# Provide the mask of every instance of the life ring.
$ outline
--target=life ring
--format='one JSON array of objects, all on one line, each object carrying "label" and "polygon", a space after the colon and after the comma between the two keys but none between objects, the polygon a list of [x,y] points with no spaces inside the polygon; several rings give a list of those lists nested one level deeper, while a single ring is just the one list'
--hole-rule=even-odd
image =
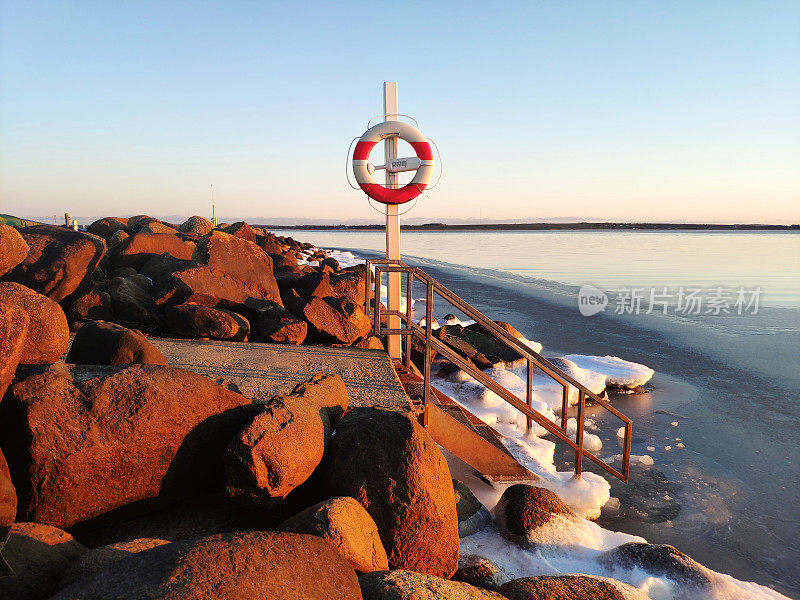
[{"label": "life ring", "polygon": [[[430,181],[433,173],[433,154],[429,143],[423,134],[415,127],[405,122],[397,121],[386,121],[375,125],[365,132],[355,146],[353,157],[353,171],[357,182],[363,191],[371,198],[380,203],[393,205],[408,202],[422,193]],[[371,151],[378,142],[387,137],[396,136],[410,144],[414,150],[420,163],[412,180],[403,187],[396,189],[389,189],[380,184],[373,178],[368,160]]]}]

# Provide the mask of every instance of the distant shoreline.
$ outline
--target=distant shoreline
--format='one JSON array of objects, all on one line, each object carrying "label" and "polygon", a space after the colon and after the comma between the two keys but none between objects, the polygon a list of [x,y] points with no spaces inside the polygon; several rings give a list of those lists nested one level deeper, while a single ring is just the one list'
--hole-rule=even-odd
[{"label": "distant shoreline", "polygon": [[[530,223],[462,224],[450,225],[442,223],[433,223],[418,225],[401,225],[401,229],[411,231],[542,231],[561,230],[570,231],[593,230],[647,230],[662,231],[677,230],[710,231],[800,231],[800,225],[736,224],[669,223],[618,223],[610,222],[588,223],[574,222],[576,223]],[[385,229],[383,224],[358,225],[289,225],[267,224],[257,226],[269,229],[381,231]]]}]

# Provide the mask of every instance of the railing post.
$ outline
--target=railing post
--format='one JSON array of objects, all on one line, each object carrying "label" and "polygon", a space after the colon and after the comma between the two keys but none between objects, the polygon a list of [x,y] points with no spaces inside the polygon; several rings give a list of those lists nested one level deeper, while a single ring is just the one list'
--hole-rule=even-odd
[{"label": "railing post", "polygon": [[423,427],[427,427],[429,415],[430,390],[431,380],[431,351],[432,329],[432,321],[433,287],[431,281],[426,281],[426,312],[425,333],[426,337],[425,346],[424,369],[423,413],[423,419],[422,423]]},{"label": "railing post", "polygon": [[623,472],[624,482],[628,484],[629,474],[629,466],[631,450],[632,436],[632,422],[626,422],[625,427],[625,447],[623,453]]},{"label": "railing post", "polygon": [[569,406],[569,384],[563,382],[562,401],[562,408],[561,429],[566,432],[568,416]]},{"label": "railing post", "polygon": [[[532,362],[529,357],[527,360],[527,404],[528,408],[532,409],[533,385],[532,386],[533,377],[532,366]],[[531,417],[526,414],[526,429],[528,434],[531,434],[532,430],[532,426],[533,422]]]},{"label": "railing post", "polygon": [[364,310],[365,314],[369,315],[370,307],[370,298],[372,290],[371,271],[370,267],[371,263],[370,259],[366,259],[365,264],[365,301]]},{"label": "railing post", "polygon": [[576,443],[578,447],[576,451],[575,470],[575,474],[576,478],[581,478],[582,469],[583,451],[584,418],[585,399],[583,390],[578,390],[579,399],[577,421]]},{"label": "railing post", "polygon": [[381,272],[380,267],[376,265],[375,274],[375,294],[373,302],[374,329],[374,333],[376,336],[380,336],[380,294]]},{"label": "railing post", "polygon": [[[412,317],[413,272],[410,269],[407,272],[406,293],[407,291],[406,306],[406,329],[411,329]],[[405,366],[411,369],[412,335],[410,332],[405,338],[405,344],[406,348],[405,355]]]}]

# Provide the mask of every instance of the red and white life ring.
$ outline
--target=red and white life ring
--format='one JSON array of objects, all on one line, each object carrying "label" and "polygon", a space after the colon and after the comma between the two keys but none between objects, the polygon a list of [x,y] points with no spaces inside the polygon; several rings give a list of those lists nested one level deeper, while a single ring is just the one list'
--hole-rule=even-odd
[{"label": "red and white life ring", "polygon": [[[361,137],[355,147],[353,158],[353,170],[356,180],[363,191],[371,198],[383,204],[400,204],[410,201],[422,193],[430,181],[433,173],[433,157],[430,145],[424,135],[415,127],[405,122],[397,121],[386,121],[375,125],[366,131]],[[389,189],[378,183],[373,177],[368,166],[368,160],[371,151],[378,142],[387,137],[397,136],[411,145],[420,161],[420,165],[411,181],[404,186],[397,189]]]}]

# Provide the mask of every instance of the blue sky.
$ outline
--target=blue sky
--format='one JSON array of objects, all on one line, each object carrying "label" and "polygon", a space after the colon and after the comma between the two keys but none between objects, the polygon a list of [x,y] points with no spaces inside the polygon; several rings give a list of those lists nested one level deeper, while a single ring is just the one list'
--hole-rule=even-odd
[{"label": "blue sky", "polygon": [[209,212],[210,184],[214,184],[218,215],[302,219],[375,219],[363,195],[347,187],[344,168],[348,142],[363,132],[369,118],[381,112],[381,83],[398,80],[400,110],[418,118],[424,132],[438,141],[446,166],[440,186],[421,198],[409,217],[532,219],[556,217],[796,223],[800,221],[800,7],[798,2],[362,2],[280,4],[267,2],[5,2],[0,4],[0,212],[32,216],[124,214],[186,215]]}]

